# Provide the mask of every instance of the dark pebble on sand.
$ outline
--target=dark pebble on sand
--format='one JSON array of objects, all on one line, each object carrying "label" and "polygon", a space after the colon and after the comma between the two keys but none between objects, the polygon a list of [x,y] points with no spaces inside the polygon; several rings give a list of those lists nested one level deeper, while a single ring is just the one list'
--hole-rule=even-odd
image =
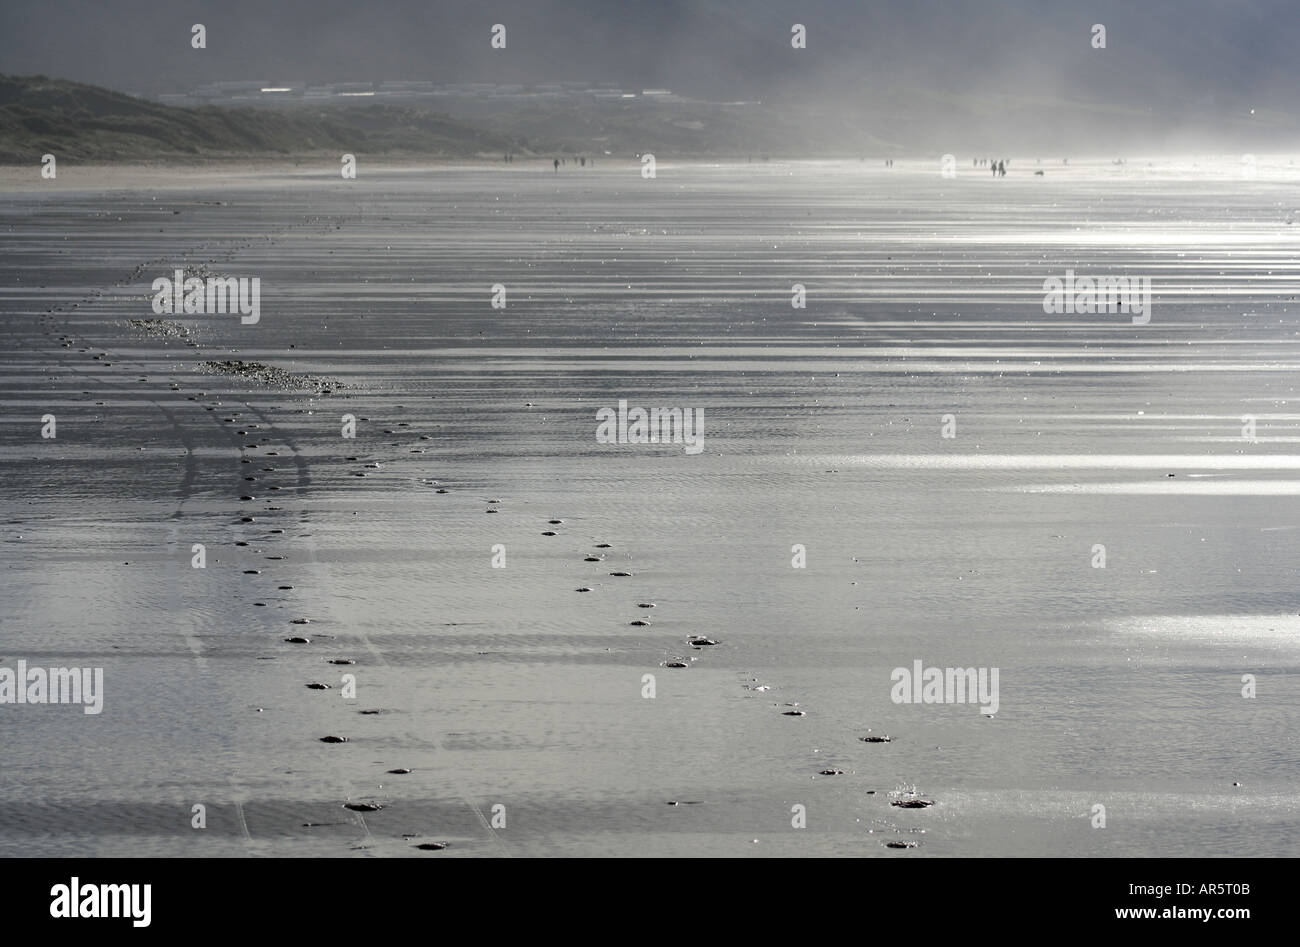
[{"label": "dark pebble on sand", "polygon": [[350,810],[360,812],[372,812],[381,810],[385,808],[382,804],[370,803],[348,803],[343,806]]},{"label": "dark pebble on sand", "polygon": [[689,640],[689,644],[696,647],[711,646],[717,645],[717,642],[706,637],[694,637]]},{"label": "dark pebble on sand", "polygon": [[690,667],[687,663],[676,661],[668,661],[663,663],[663,666],[667,668],[682,669]]},{"label": "dark pebble on sand", "polygon": [[597,562],[601,561],[601,557],[595,556],[589,556],[585,557],[584,561],[589,562]]},{"label": "dark pebble on sand", "polygon": [[791,710],[783,712],[783,715],[790,716],[801,716],[805,715],[805,712],[801,710]]},{"label": "dark pebble on sand", "polygon": [[912,841],[904,840],[886,841],[885,846],[892,849],[909,849],[918,847],[919,843]]},{"label": "dark pebble on sand", "polygon": [[554,519],[547,521],[551,525],[559,525],[563,523],[563,521],[559,519]]},{"label": "dark pebble on sand", "polygon": [[589,592],[593,590],[588,587],[582,587],[577,589],[574,591],[581,592]]},{"label": "dark pebble on sand", "polygon": [[319,682],[311,682],[304,685],[310,689],[321,690],[330,689],[330,685]]},{"label": "dark pebble on sand", "polygon": [[407,768],[397,768],[386,771],[391,774],[410,774],[411,770]]},{"label": "dark pebble on sand", "polygon": [[652,608],[656,607],[654,603],[638,603],[637,607],[642,608]]},{"label": "dark pebble on sand", "polygon": [[650,622],[645,620],[637,619],[628,623],[632,626],[649,626]]},{"label": "dark pebble on sand", "polygon": [[256,575],[261,574],[261,570],[244,570],[244,574]]},{"label": "dark pebble on sand", "polygon": [[610,576],[619,577],[631,577],[632,573],[619,571],[620,572],[613,572],[609,573]]},{"label": "dark pebble on sand", "polygon": [[611,544],[603,543],[599,544],[596,544],[594,548],[605,549],[612,548]]},{"label": "dark pebble on sand", "polygon": [[916,798],[917,799],[904,799],[891,802],[892,806],[909,809],[917,809],[924,808],[934,805],[933,801]]},{"label": "dark pebble on sand", "polygon": [[[553,531],[543,531],[540,535],[547,536],[553,536],[558,535]],[[494,512],[493,510],[488,512]]]},{"label": "dark pebble on sand", "polygon": [[429,843],[422,843],[415,846],[414,847],[420,850],[431,851],[438,851],[446,849],[448,847],[446,843],[434,842]]},{"label": "dark pebble on sand", "polygon": [[331,735],[320,738],[320,742],[332,744],[338,744],[348,742],[348,738]]},{"label": "dark pebble on sand", "polygon": [[302,636],[294,636],[283,639],[289,643],[302,644],[306,644],[310,643],[310,639]]},{"label": "dark pebble on sand", "polygon": [[291,619],[291,623],[296,624],[310,624],[310,619],[306,618]]},{"label": "dark pebble on sand", "polygon": [[327,662],[333,665],[354,665],[356,662],[352,659],[331,659]]},{"label": "dark pebble on sand", "polygon": [[819,772],[820,775],[826,776],[843,775],[844,771],[839,769],[835,769],[825,769]]}]

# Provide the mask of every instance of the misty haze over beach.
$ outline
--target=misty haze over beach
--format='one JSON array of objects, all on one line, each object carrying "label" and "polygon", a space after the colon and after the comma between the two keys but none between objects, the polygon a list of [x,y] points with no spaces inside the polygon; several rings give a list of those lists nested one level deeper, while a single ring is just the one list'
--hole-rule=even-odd
[{"label": "misty haze over beach", "polygon": [[1293,99],[1300,14],[1284,3],[885,3],[443,4],[233,3],[6,4],[0,15],[0,591],[0,856],[122,856],[1191,857],[1296,856],[1300,610],[1296,597],[1300,440],[1300,114]]},{"label": "misty haze over beach", "polygon": [[[784,157],[918,156],[921,151],[1042,157],[1244,152],[1293,147],[1300,130],[1293,51],[1300,43],[1300,23],[1285,0],[1242,0],[1232,3],[1107,0],[1082,5],[1021,0],[979,5],[959,0],[892,0],[870,4],[809,0],[793,5],[771,0],[679,0],[634,5],[582,0],[501,0],[488,11],[471,2],[377,2],[361,8],[348,0],[200,3],[129,0],[93,8],[78,3],[14,0],[0,10],[0,72],[71,80],[178,105],[335,107],[397,103],[464,118],[505,136],[540,138],[595,154],[606,137],[638,153],[656,144],[743,159],[745,145]],[[203,50],[191,47],[194,24],[204,26]],[[624,134],[631,125],[649,141],[635,146]]]}]

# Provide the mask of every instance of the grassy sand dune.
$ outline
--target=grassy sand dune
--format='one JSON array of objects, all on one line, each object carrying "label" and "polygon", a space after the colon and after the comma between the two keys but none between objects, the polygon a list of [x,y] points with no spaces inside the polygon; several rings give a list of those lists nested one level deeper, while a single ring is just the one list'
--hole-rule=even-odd
[{"label": "grassy sand dune", "polygon": [[396,106],[335,106],[285,111],[248,108],[175,108],[90,85],[40,76],[28,77],[0,76],[0,162],[27,163],[49,152],[64,160],[109,161],[289,155],[353,152],[459,157],[524,149],[516,139],[426,110]]}]

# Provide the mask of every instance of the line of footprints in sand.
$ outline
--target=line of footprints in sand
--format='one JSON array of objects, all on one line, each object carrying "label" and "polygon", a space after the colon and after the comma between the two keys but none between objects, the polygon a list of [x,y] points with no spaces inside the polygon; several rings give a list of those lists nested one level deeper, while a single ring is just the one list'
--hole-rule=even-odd
[{"label": "line of footprints in sand", "polygon": [[[345,802],[342,807],[357,813],[375,812],[387,808],[386,803],[358,800]],[[362,478],[367,477],[367,471],[382,469],[379,461],[364,460],[359,456],[346,456],[345,461],[349,463],[362,463],[362,469],[353,471],[352,476]],[[442,841],[424,841],[413,846],[421,851],[439,851],[447,848],[449,843]],[[283,638],[286,643],[296,645],[309,645],[312,639],[304,634],[294,634]],[[320,743],[337,744],[350,742],[348,737],[330,734],[320,738]],[[328,664],[339,666],[356,665],[355,659],[344,657],[326,658]],[[306,689],[321,691],[331,689],[331,685],[320,681],[310,681],[305,684]],[[247,435],[261,425],[245,422],[243,428],[235,431],[236,435]],[[390,775],[410,775],[412,770],[405,767],[396,767],[385,772]],[[233,425],[238,423],[240,412],[229,412],[229,416],[222,418],[222,422]],[[312,620],[307,616],[290,620],[293,625],[310,625]],[[252,493],[241,493],[240,502],[253,502],[256,498]],[[384,713],[377,709],[364,709],[357,712],[364,715]],[[255,475],[244,475],[244,482],[259,483],[259,478]],[[255,523],[255,516],[242,516],[240,523]],[[261,445],[255,443],[243,445],[245,450],[256,449]],[[262,473],[275,472],[275,466],[261,468]],[[394,428],[382,430],[385,435],[398,434]],[[290,585],[280,585],[277,590],[288,591],[294,588]],[[260,575],[263,570],[249,569],[246,574]],[[409,422],[398,422],[394,427],[409,428]],[[269,512],[278,511],[279,507],[267,506],[265,510]],[[278,456],[278,451],[267,451],[266,456]],[[279,560],[285,557],[271,555],[267,560]],[[431,435],[419,435],[419,440],[429,440]],[[411,448],[411,453],[423,453],[421,448]],[[270,529],[271,534],[283,533],[282,529]],[[253,461],[245,456],[240,463],[247,464]],[[268,485],[272,492],[281,488],[276,485]],[[304,827],[313,827],[319,823],[304,823]],[[240,541],[235,545],[248,546],[248,542]],[[360,421],[369,423],[370,418],[362,417]],[[264,602],[255,602],[254,606],[265,606]],[[444,487],[437,492],[448,493]],[[320,634],[316,637],[333,637]],[[416,836],[404,835],[405,839]]]},{"label": "line of footprints in sand", "polygon": [[[258,436],[251,433],[262,429],[261,423],[240,421],[243,412],[226,409],[220,420],[237,437]],[[57,341],[62,348],[74,348],[77,336],[67,331],[56,333],[54,313],[63,312],[62,307],[54,307],[41,317],[45,332]],[[256,501],[250,483],[277,493],[282,489],[280,485],[262,483],[259,476],[250,473],[241,475],[245,486],[240,487],[239,501],[244,504]],[[100,350],[95,355],[93,347],[85,346],[76,351],[107,367],[112,365],[109,352]],[[345,803],[344,808],[360,813],[373,812],[386,807],[380,803],[358,801]],[[248,442],[241,446],[240,465],[251,465],[255,460],[246,452],[268,446]],[[414,845],[418,850],[438,851],[448,848],[447,842],[427,841]],[[284,639],[287,644],[309,644],[311,639],[304,635],[291,635]],[[327,659],[328,664],[344,666],[357,664],[352,658],[338,657]],[[322,743],[332,744],[349,742],[346,737],[330,735],[321,738]],[[205,412],[214,412],[225,407],[224,402],[213,400],[204,405]],[[317,681],[310,681],[305,686],[313,690],[329,690],[331,685]],[[242,515],[237,519],[240,524],[252,524],[258,522],[254,515]],[[242,570],[244,575],[264,575],[265,569],[249,568]],[[206,391],[188,396],[187,400],[197,402],[208,397]],[[409,768],[394,768],[386,772],[395,775],[411,774]],[[311,624],[309,617],[301,617],[290,621],[297,626]],[[267,530],[269,537],[284,534],[284,528],[272,527]],[[241,539],[234,542],[235,547],[247,548],[253,546],[250,541]],[[173,381],[168,385],[171,391],[184,393],[182,386]],[[281,512],[283,507],[268,505],[261,509],[265,512]],[[281,555],[265,555],[266,561],[281,561],[287,558]],[[277,468],[272,465],[260,468],[259,473],[275,473]],[[279,457],[280,450],[266,450],[264,457]],[[293,585],[278,585],[278,591],[293,591]],[[379,469],[380,463],[365,463],[365,469]],[[360,714],[378,714],[380,710],[360,710]],[[254,607],[267,607],[267,602],[254,601]],[[349,462],[360,461],[359,457],[346,457]],[[364,470],[356,472],[353,476],[365,476]],[[96,405],[105,407],[105,402],[97,400]],[[421,435],[420,440],[428,440],[430,435]],[[186,342],[191,347],[198,348],[195,342]],[[148,376],[140,376],[139,381],[146,382]],[[397,433],[389,428],[385,434]],[[91,391],[83,391],[84,395],[91,396]],[[439,493],[449,493],[444,487]],[[70,309],[80,308],[74,303]],[[304,823],[312,827],[318,823]],[[408,427],[403,421],[399,426]]]},{"label": "line of footprints in sand", "polygon": [[[933,801],[922,797],[915,789],[891,791],[891,805],[902,809],[923,809],[934,805]],[[686,642],[696,650],[718,645],[718,641],[699,635],[691,635]],[[661,662],[661,666],[674,669],[686,669],[697,659],[692,657],[687,661],[674,657]],[[893,742],[891,736],[874,734],[869,729],[866,735],[859,738],[862,743],[876,744]],[[912,840],[895,839],[884,842],[886,847],[897,849],[915,848],[920,844]],[[785,704],[784,716],[801,717],[807,714],[796,701]],[[752,677],[745,687],[750,691],[761,693],[771,690],[769,685],[759,683]],[[844,770],[836,768],[825,768],[818,773],[822,776],[844,775]],[[602,562],[606,556],[602,553],[584,556],[584,561],[594,563]],[[629,622],[631,626],[649,626],[651,621],[639,617]],[[622,571],[609,572],[610,577],[631,578],[633,573]],[[700,804],[694,801],[668,801],[671,806]],[[656,604],[651,602],[638,602],[637,607],[644,609],[656,608]],[[577,593],[589,593],[594,590],[587,585],[576,589]],[[599,543],[595,547],[598,551],[612,548],[611,544]],[[547,525],[561,525],[563,520],[553,518]],[[543,531],[542,536],[556,536],[555,530]],[[908,831],[924,833],[926,829],[914,828]],[[486,512],[495,513],[497,508],[490,506]],[[493,499],[488,504],[499,504],[499,500]],[[875,790],[868,790],[867,795],[875,795]],[[893,831],[901,831],[891,825]]]},{"label": "line of footprints in sand", "polygon": [[[902,809],[916,810],[928,808],[935,804],[933,800],[924,798],[914,787],[893,790],[889,792],[890,805]],[[900,833],[926,834],[927,829],[919,827],[902,828],[887,819],[879,819],[875,822],[889,832]],[[775,706],[788,708],[781,711],[783,716],[798,718],[809,715],[796,700]],[[894,741],[890,735],[876,734],[869,728],[858,740],[868,744],[886,744]],[[890,839],[883,842],[885,847],[893,849],[911,849],[919,846],[918,842],[908,839]],[[743,686],[750,691],[762,694],[773,689],[770,685],[758,682],[757,678],[750,678]],[[818,776],[829,777],[845,775],[845,770],[830,765],[818,771]],[[866,795],[876,796],[876,790],[865,790]],[[876,834],[873,828],[868,834]]]}]

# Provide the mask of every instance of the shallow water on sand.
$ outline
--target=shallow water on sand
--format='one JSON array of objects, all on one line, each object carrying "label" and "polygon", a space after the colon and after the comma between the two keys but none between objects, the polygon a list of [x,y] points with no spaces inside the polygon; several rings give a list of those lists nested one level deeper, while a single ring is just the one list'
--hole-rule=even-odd
[{"label": "shallow water on sand", "polygon": [[[1296,603],[1299,329],[1294,174],[1206,181],[1170,168],[1051,167],[1041,179],[850,165],[672,166],[646,181],[632,165],[562,175],[478,169],[289,178],[161,192],[68,190],[0,198],[0,503],[0,665],[104,667],[106,700],[98,717],[71,706],[0,705],[0,854],[744,855],[1300,855],[1295,708],[1300,702],[1300,609]],[[260,323],[223,315],[182,318],[196,344],[151,338],[125,322],[150,317],[151,280],[202,263],[213,273],[262,279]],[[1153,316],[1043,314],[1043,279],[1066,273],[1152,277]],[[618,404],[703,409],[705,449],[596,442],[596,411]],[[999,668],[999,707],[891,702],[891,670],[924,666]],[[195,369],[201,360],[233,357],[330,380],[331,393],[285,391]],[[911,786],[935,805],[914,811],[889,805]],[[207,829],[191,829],[192,805],[207,806]],[[807,308],[791,308],[791,284],[806,286]],[[57,438],[40,438],[44,414],[57,416]],[[1257,676],[1257,697],[1242,698],[1242,674]],[[507,308],[492,309],[493,284],[507,287]],[[191,568],[194,543],[206,546],[206,569]]]}]

